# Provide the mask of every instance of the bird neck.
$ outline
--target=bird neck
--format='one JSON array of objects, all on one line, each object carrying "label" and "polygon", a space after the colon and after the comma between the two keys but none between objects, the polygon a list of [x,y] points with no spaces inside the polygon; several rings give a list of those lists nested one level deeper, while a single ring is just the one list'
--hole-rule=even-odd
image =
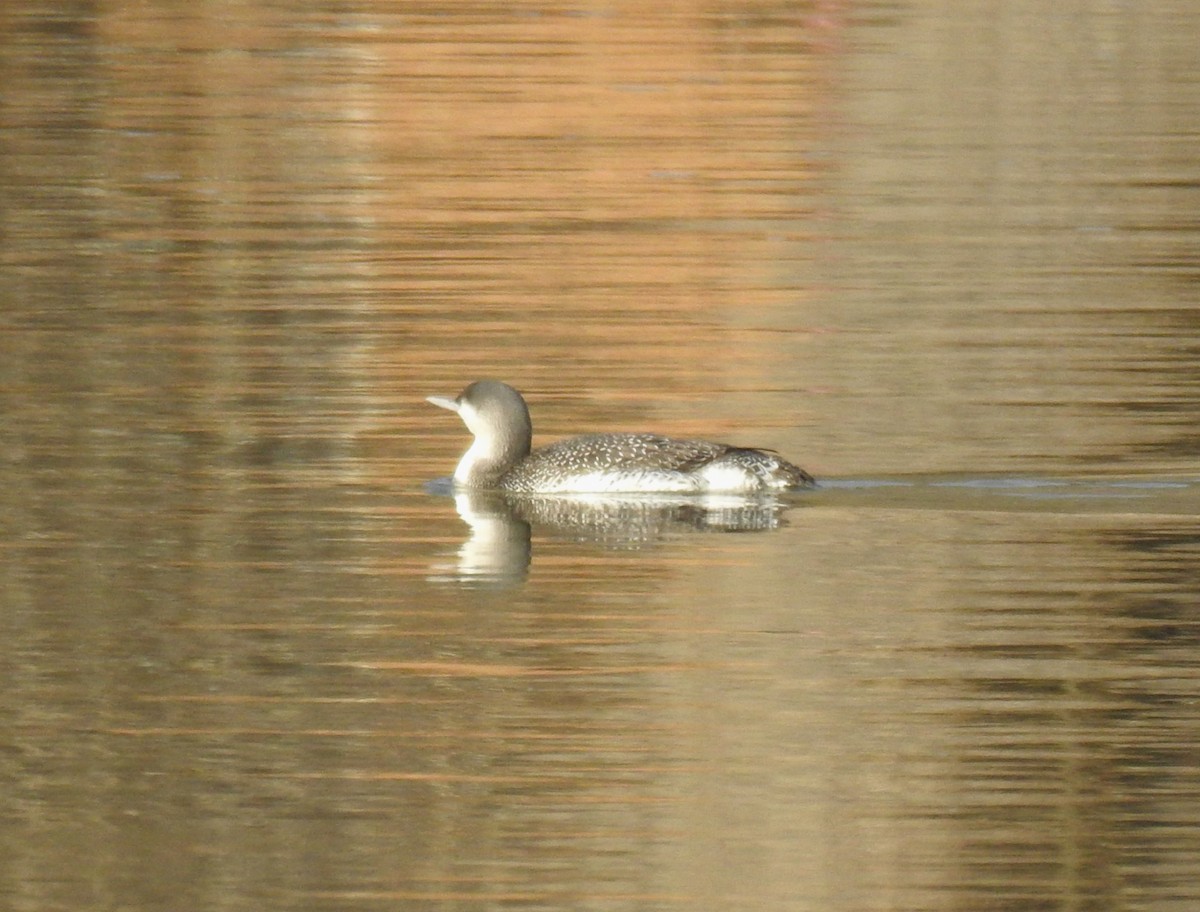
[{"label": "bird neck", "polygon": [[471,446],[461,459],[454,473],[455,482],[466,487],[491,487],[508,471],[528,455],[531,449],[531,435],[523,429],[513,433],[483,434],[476,435]]}]

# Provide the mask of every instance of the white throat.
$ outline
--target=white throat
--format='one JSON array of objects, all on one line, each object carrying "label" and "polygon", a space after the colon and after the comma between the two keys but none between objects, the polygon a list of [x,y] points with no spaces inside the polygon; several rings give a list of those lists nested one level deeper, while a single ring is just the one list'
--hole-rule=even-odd
[{"label": "white throat", "polygon": [[475,437],[470,447],[464,454],[457,465],[453,478],[456,483],[462,485],[470,485],[475,477],[475,470],[478,465],[493,462],[495,458],[490,447],[479,437]]},{"label": "white throat", "polygon": [[472,443],[457,465],[453,478],[457,484],[468,486],[479,483],[481,476],[493,473],[497,464],[503,462],[506,456],[504,442],[493,426],[483,419],[476,408],[467,402],[460,402],[457,412],[473,436]]}]

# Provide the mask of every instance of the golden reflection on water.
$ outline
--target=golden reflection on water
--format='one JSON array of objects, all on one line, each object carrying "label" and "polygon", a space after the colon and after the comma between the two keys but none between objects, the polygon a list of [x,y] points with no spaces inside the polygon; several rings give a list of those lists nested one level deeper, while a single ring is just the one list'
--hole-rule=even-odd
[{"label": "golden reflection on water", "polygon": [[[11,909],[424,907],[810,909],[1189,908],[1197,903],[1200,792],[1195,775],[1197,481],[1193,159],[1197,101],[1177,75],[1193,66],[1196,12],[1189,5],[986,8],[863,3],[465,7],[199,3],[168,13],[127,5],[83,13],[17,0],[0,10],[4,135],[0,261],[0,578],[4,631],[0,905]],[[651,430],[775,446],[829,483],[810,497],[731,515],[689,505],[479,510],[422,488],[451,470],[467,439],[423,401],[493,375],[527,391],[540,439],[586,430]]]}]

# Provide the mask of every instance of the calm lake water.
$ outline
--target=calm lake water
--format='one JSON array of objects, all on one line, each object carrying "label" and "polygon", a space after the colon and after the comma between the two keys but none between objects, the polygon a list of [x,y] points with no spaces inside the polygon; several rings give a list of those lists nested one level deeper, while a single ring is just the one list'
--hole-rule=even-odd
[{"label": "calm lake water", "polygon": [[[921,2],[469,4],[242,2],[108,4],[5,0],[0,20],[0,904],[10,910],[813,910],[1192,910],[1200,906],[1200,92],[1196,3]],[[817,475],[821,489],[783,502],[505,502],[439,490],[469,438],[457,419],[423,401],[487,375],[526,392],[541,442],[584,430],[651,430],[775,448]]]}]

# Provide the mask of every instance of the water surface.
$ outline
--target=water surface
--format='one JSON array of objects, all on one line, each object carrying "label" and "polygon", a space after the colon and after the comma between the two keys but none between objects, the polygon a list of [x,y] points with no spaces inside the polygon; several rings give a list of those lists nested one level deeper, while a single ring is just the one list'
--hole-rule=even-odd
[{"label": "water surface", "polygon": [[[1197,96],[1192,5],[881,3],[441,6],[201,2],[177,8],[54,6],[17,0],[0,11],[0,375],[1,790],[0,905],[14,910],[423,908],[818,910],[1194,909],[1200,897],[1197,569],[1200,546],[1196,180]],[[466,505],[426,484],[452,471],[466,432],[424,401],[484,375],[507,380],[528,394],[539,441],[592,430],[651,430],[776,448],[823,481],[812,493],[773,504]]]}]

